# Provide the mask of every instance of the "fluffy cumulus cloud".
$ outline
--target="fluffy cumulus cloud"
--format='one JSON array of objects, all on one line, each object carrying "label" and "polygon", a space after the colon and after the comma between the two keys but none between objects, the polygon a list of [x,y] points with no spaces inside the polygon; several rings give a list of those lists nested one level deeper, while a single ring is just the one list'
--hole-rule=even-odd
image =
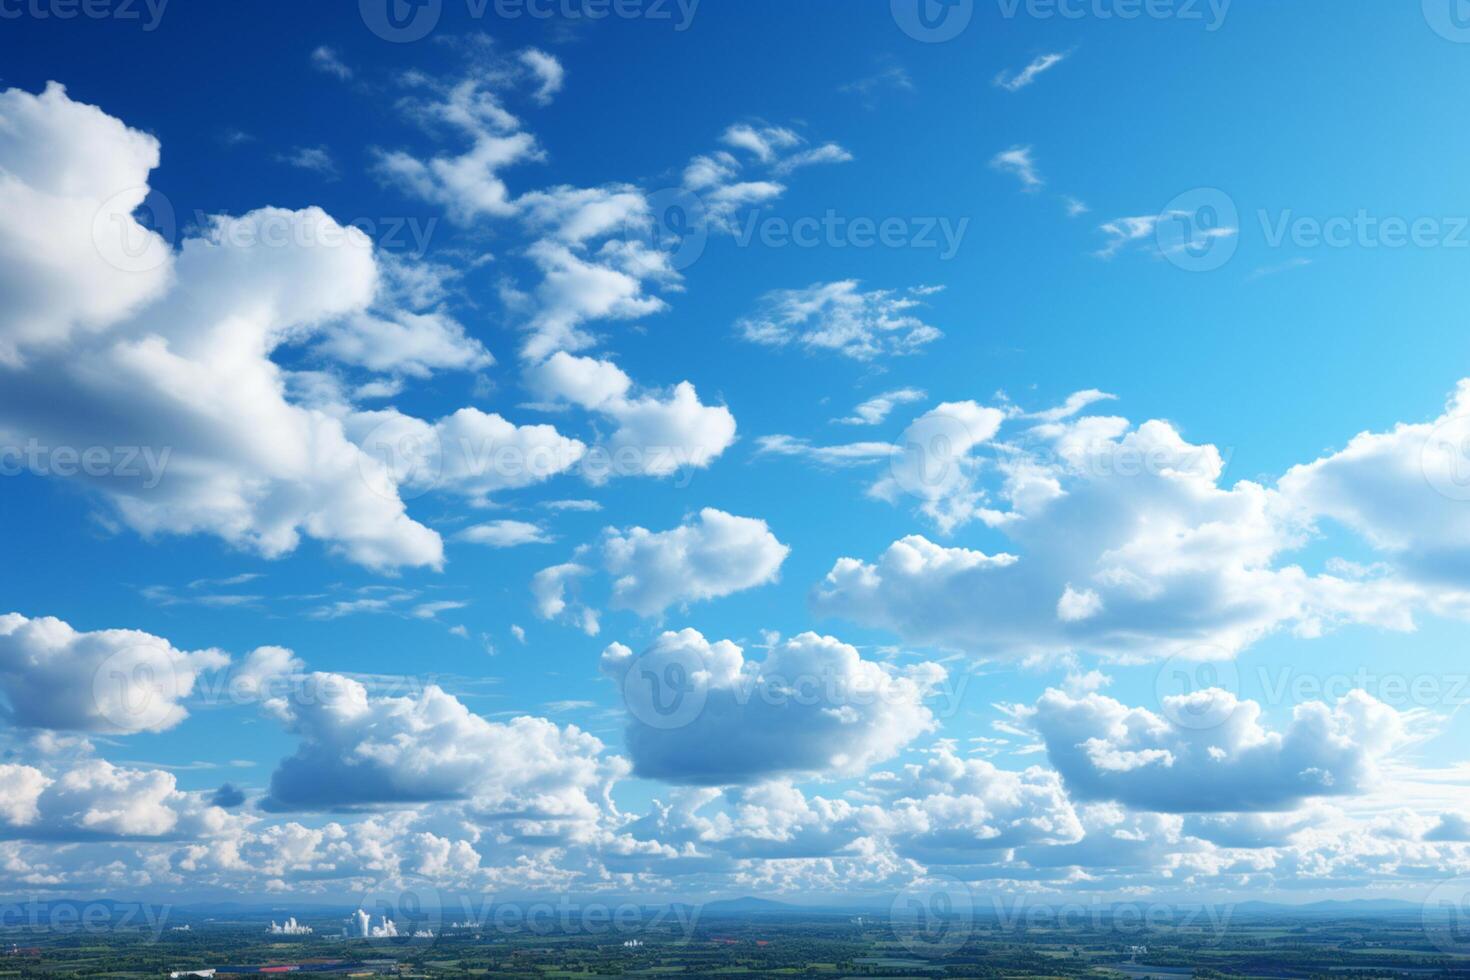
[{"label": "fluffy cumulus cloud", "polygon": [[818,283],[804,289],[778,290],[763,296],[759,310],[738,322],[737,331],[748,341],[773,347],[798,346],[812,352],[830,352],[861,360],[913,353],[942,336],[939,330],[921,320],[915,312],[930,289],[911,289],[901,293],[890,290],[863,291],[856,280],[847,280],[829,283]]},{"label": "fluffy cumulus cloud", "polygon": [[174,775],[163,771],[127,769],[90,757],[52,775],[28,765],[0,765],[0,780],[8,787],[0,792],[0,837],[59,842],[177,837],[192,837],[214,831],[231,819],[196,795],[178,791]]},{"label": "fluffy cumulus cloud", "polygon": [[1394,564],[1402,576],[1433,590],[1439,604],[1464,609],[1464,593],[1470,586],[1470,478],[1470,380],[1462,381],[1441,415],[1428,422],[1398,425],[1390,432],[1359,434],[1342,450],[1291,470],[1280,481],[1281,491],[1307,520],[1338,523],[1356,532]]},{"label": "fluffy cumulus cloud", "polygon": [[1049,757],[1075,800],[1114,801],[1139,810],[1176,813],[1291,810],[1310,798],[1361,794],[1373,785],[1381,761],[1409,737],[1406,719],[1398,711],[1357,690],[1332,705],[1312,701],[1297,705],[1284,732],[1268,731],[1262,723],[1260,706],[1217,688],[1164,698],[1162,715],[1096,694],[1076,698],[1057,690],[1048,691],[1025,716],[1041,736]]},{"label": "fluffy cumulus cloud", "polygon": [[635,393],[633,380],[612,362],[558,352],[542,363],[528,369],[526,379],[531,389],[552,402],[564,402],[593,412],[614,423],[614,429],[599,446],[596,454],[583,469],[584,476],[596,483],[620,476],[672,477],[708,467],[735,441],[737,426],[734,416],[724,405],[705,405],[692,384],[683,381],[669,393]]},{"label": "fluffy cumulus cloud", "polygon": [[[0,445],[39,448],[21,463],[35,472],[77,479],[101,493],[123,523],[146,534],[209,533],[268,557],[286,554],[306,535],[364,565],[378,568],[436,565],[443,560],[439,535],[411,519],[397,495],[376,493],[365,478],[378,465],[347,438],[336,414],[289,400],[290,377],[269,355],[336,319],[364,312],[373,304],[379,278],[372,245],[360,232],[340,226],[317,208],[300,211],[262,209],[237,218],[215,217],[177,253],[163,246],[142,272],[118,259],[128,283],[143,279],[172,284],[165,294],[153,284],[133,297],[86,314],[87,331],[73,331],[75,296],[98,294],[85,262],[58,261],[52,275],[78,274],[68,287],[35,294],[57,300],[55,317],[27,316],[24,360],[9,359],[0,369]],[[73,202],[44,192],[43,175],[75,173],[74,187],[91,199],[112,185],[81,191],[86,182],[116,180],[95,166],[98,159],[133,160],[142,181],[154,157],[138,149],[142,137],[91,107],[79,106],[54,87],[41,99],[8,92],[4,122],[31,116],[50,117],[50,125],[31,127],[25,143],[0,142],[0,167],[13,194],[29,189],[33,222],[58,240],[73,232],[92,234]],[[0,228],[0,250],[25,250],[29,224],[8,220]],[[57,134],[76,117],[91,121],[86,131],[97,139],[86,146]],[[82,458],[58,457],[56,447],[72,447]]]},{"label": "fluffy cumulus cloud", "polygon": [[608,530],[602,543],[605,567],[613,579],[612,606],[629,609],[643,616],[658,616],[673,605],[717,598],[775,581],[790,549],[773,535],[764,520],[734,516],[708,507],[693,521],[666,532],[652,532],[640,527]]},{"label": "fluffy cumulus cloud", "polygon": [[595,830],[608,786],[627,768],[618,758],[605,755],[601,741],[574,727],[560,727],[544,719],[523,717],[504,723],[486,721],[439,687],[429,686],[416,696],[374,697],[360,682],[339,675],[316,675],[312,689],[323,693],[321,697],[272,699],[266,707],[302,740],[295,753],[283,760],[271,777],[269,793],[262,805],[271,810],[341,810],[458,800],[476,820],[513,836],[553,840],[583,837]]},{"label": "fluffy cumulus cloud", "polygon": [[[580,550],[581,560],[588,560],[594,551],[611,582],[611,607],[630,610],[644,617],[661,617],[669,608],[726,596],[776,581],[790,549],[776,538],[764,520],[736,516],[708,507],[693,520],[669,531],[655,532],[639,527],[625,529],[607,528],[598,544]],[[565,618],[594,636],[599,631],[597,610],[567,595],[570,584],[595,573],[588,565],[573,562],[544,569],[534,577],[531,588],[538,615],[546,619]]]},{"label": "fluffy cumulus cloud", "polygon": [[420,495],[435,490],[457,493],[479,503],[487,503],[497,495],[541,484],[576,468],[588,450],[582,442],[563,435],[552,425],[518,425],[497,414],[466,407],[433,423],[391,410],[354,412],[346,418],[349,435],[376,464],[364,469],[363,479],[379,496]]},{"label": "fluffy cumulus cloud", "polygon": [[62,85],[52,83],[38,96],[13,88],[0,94],[0,205],[6,218],[0,244],[4,272],[0,276],[7,299],[0,320],[0,365],[16,365],[28,349],[55,349],[76,332],[99,332],[163,293],[169,284],[168,243],[138,222],[134,213],[147,198],[149,172],[159,164],[160,143],[94,107],[71,100]]},{"label": "fluffy cumulus cloud", "polygon": [[902,670],[863,659],[855,648],[831,637],[808,633],[774,644],[760,661],[747,659],[741,647],[727,640],[712,643],[694,629],[665,633],[640,656],[621,644],[610,645],[602,656],[602,671],[619,685],[630,713],[625,740],[639,776],[700,785],[743,784],[790,774],[857,774],[891,757],[937,724],[925,701],[947,678],[943,667],[924,662]]},{"label": "fluffy cumulus cloud", "polygon": [[0,692],[4,698],[5,718],[17,727],[106,734],[167,730],[176,726],[189,715],[182,702],[190,696],[202,672],[227,666],[229,658],[218,650],[180,651],[164,639],[139,631],[113,629],[82,633],[56,618],[29,619],[18,614],[0,615]]},{"label": "fluffy cumulus cloud", "polygon": [[1056,773],[1037,766],[1020,772],[1003,770],[982,759],[960,757],[950,745],[940,745],[921,763],[907,765],[897,772],[879,774],[868,781],[885,802],[867,817],[868,830],[879,830],[895,841],[899,855],[927,866],[953,869],[976,864],[991,864],[1006,859],[1009,849],[1025,846],[1048,846],[1074,843],[1083,837],[1082,825]]},{"label": "fluffy cumulus cloud", "polygon": [[969,428],[933,413],[927,430],[908,438],[911,449],[879,489],[888,496],[917,500],[947,530],[977,519],[1006,540],[999,549],[948,547],[917,535],[896,542],[874,561],[841,558],[812,595],[817,611],[894,631],[910,642],[935,644],[991,656],[1051,655],[1080,651],[1122,656],[1183,656],[1207,660],[1229,655],[1280,626],[1311,636],[1346,620],[1404,629],[1412,625],[1401,601],[1411,595],[1395,583],[1311,574],[1280,559],[1305,541],[1304,526],[1275,490],[1250,481],[1223,484],[1225,461],[1215,446],[1190,444],[1171,424],[1154,420],[1135,427],[1122,418],[1089,416],[1038,423],[998,442],[983,463],[954,448]]}]

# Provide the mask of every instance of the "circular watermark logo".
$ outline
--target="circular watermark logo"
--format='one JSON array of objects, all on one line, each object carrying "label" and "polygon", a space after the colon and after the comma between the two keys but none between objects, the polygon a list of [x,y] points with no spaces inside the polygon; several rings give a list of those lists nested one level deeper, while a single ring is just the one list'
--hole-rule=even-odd
[{"label": "circular watermark logo", "polygon": [[1223,191],[1216,188],[1198,188],[1179,195],[1169,202],[1161,213],[1155,228],[1158,247],[1169,262],[1179,268],[1191,272],[1205,272],[1217,270],[1225,265],[1234,257],[1239,245],[1239,211],[1233,199]]},{"label": "circular watermark logo", "polygon": [[976,440],[967,424],[957,417],[932,412],[918,419],[905,431],[899,451],[890,457],[890,471],[895,482],[904,492],[923,499],[934,500],[948,495],[965,481],[964,463]]},{"label": "circular watermark logo", "polygon": [[99,664],[93,676],[92,697],[98,714],[119,732],[159,730],[177,721],[183,712],[177,701],[192,688],[193,676],[182,676],[172,651],[156,646],[141,645],[124,648],[110,655]]},{"label": "circular watermark logo", "polygon": [[396,416],[377,425],[360,444],[362,453],[358,458],[359,471],[366,484],[374,493],[389,499],[407,500],[421,496],[436,487],[443,475],[444,461],[443,445],[437,430],[416,419]]},{"label": "circular watermark logo", "polygon": [[361,18],[370,31],[382,39],[394,43],[409,43],[423,39],[438,25],[443,9],[443,0],[359,0]]},{"label": "circular watermark logo", "polygon": [[965,31],[973,18],[975,10],[975,0],[891,0],[891,12],[895,21],[905,34],[918,41],[926,43],[939,43],[953,40]]},{"label": "circular watermark logo", "polygon": [[1431,28],[1442,37],[1455,43],[1470,43],[1470,0],[1423,0],[1422,4],[1423,16]]},{"label": "circular watermark logo", "polygon": [[[1159,666],[1155,680],[1156,701],[1161,713],[1178,727],[1193,730],[1206,730],[1219,727],[1230,720],[1238,708],[1240,682],[1238,666],[1224,649],[1207,646],[1193,646],[1175,653]],[[1219,692],[1224,692],[1234,697],[1221,697]]]},{"label": "circular watermark logo", "polygon": [[146,273],[162,267],[172,257],[172,247],[177,235],[177,220],[174,208],[166,196],[145,186],[138,186],[118,192],[102,203],[93,217],[92,234],[94,246],[104,261],[115,268],[128,273]]},{"label": "circular watermark logo", "polygon": [[1438,883],[1425,899],[1421,908],[1421,921],[1425,935],[1436,948],[1445,953],[1462,954],[1470,953],[1470,876],[1462,875]]},{"label": "circular watermark logo", "polygon": [[345,929],[348,940],[380,946],[422,946],[436,943],[443,931],[445,903],[443,894],[427,879],[415,877],[383,879],[365,891],[360,897],[355,911],[349,916]]},{"label": "circular watermark logo", "polygon": [[705,669],[704,663],[696,652],[681,645],[669,646],[656,646],[640,655],[632,661],[623,677],[622,687],[624,700],[630,714],[644,725],[654,729],[671,730],[685,727],[697,719],[704,709],[708,696],[708,689],[699,676]]},{"label": "circular watermark logo", "polygon": [[694,265],[703,255],[707,246],[709,233],[707,208],[699,195],[682,188],[667,188],[656,192],[648,197],[649,214],[645,228],[647,244],[656,251],[665,253],[672,268],[679,272]]},{"label": "circular watermark logo", "polygon": [[1421,471],[1431,488],[1448,499],[1456,501],[1470,501],[1470,416],[1455,416],[1442,420],[1431,429],[1421,447],[1420,456]]},{"label": "circular watermark logo", "polygon": [[959,880],[946,876],[936,876],[921,884],[911,884],[896,896],[890,908],[890,926],[898,942],[913,954],[926,958],[943,958],[958,952],[972,936],[975,926],[974,896],[969,887]]}]

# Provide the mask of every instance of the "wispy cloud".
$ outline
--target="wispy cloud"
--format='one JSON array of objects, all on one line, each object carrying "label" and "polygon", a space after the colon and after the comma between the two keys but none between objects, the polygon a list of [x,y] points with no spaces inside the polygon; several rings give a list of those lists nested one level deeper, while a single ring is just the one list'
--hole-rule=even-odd
[{"label": "wispy cloud", "polygon": [[1034,149],[1030,146],[1015,146],[996,155],[991,161],[991,166],[999,171],[1010,174],[1018,178],[1026,191],[1033,191],[1044,185],[1044,180],[1039,173],[1032,155]]},{"label": "wispy cloud", "polygon": [[343,62],[333,48],[326,46],[320,46],[313,51],[310,58],[313,67],[324,73],[332,75],[342,80],[350,80],[354,74],[353,70]]},{"label": "wispy cloud", "polygon": [[887,392],[866,400],[855,408],[853,416],[832,420],[840,424],[857,425],[875,425],[883,422],[897,406],[920,401],[927,397],[925,391],[915,388],[904,388]]},{"label": "wispy cloud", "polygon": [[1279,264],[1257,268],[1247,277],[1247,281],[1255,281],[1312,265],[1312,259],[1298,257]]},{"label": "wispy cloud", "polygon": [[278,154],[276,158],[279,162],[301,169],[315,172],[333,179],[338,176],[337,167],[329,151],[323,146],[315,147],[295,147],[288,153]]},{"label": "wispy cloud", "polygon": [[1032,84],[1043,73],[1054,67],[1066,58],[1070,52],[1050,53],[1039,56],[1019,72],[1013,74],[1004,70],[995,78],[995,85],[1010,92],[1016,92]]}]

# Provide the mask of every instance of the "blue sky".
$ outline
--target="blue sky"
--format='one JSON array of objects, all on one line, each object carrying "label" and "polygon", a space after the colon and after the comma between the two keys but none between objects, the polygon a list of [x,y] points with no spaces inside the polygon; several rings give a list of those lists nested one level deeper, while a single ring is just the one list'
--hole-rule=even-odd
[{"label": "blue sky", "polygon": [[[6,453],[0,688],[12,796],[0,795],[8,891],[347,894],[398,875],[427,874],[464,890],[805,897],[890,892],[938,878],[1019,891],[1413,896],[1470,865],[1460,702],[1467,603],[1462,312],[1470,204],[1452,175],[1467,138],[1455,124],[1467,41],[1439,9],[1184,3],[673,3],[593,20],[584,5],[427,4],[416,40],[383,38],[382,9],[104,5],[81,17],[56,2],[7,6],[0,136],[0,240],[13,312],[0,316],[0,446]],[[669,728],[632,692],[647,669],[690,680],[700,711]],[[809,703],[747,696],[799,677],[840,680]],[[56,475],[57,452],[102,447],[111,468],[91,476]],[[532,479],[491,461],[505,449],[558,462]],[[348,679],[354,711],[309,696],[327,675]],[[156,480],[119,471],[133,448],[165,461]],[[588,466],[600,451],[628,453],[611,480]],[[919,4],[953,38],[913,28]],[[369,839],[384,857],[349,856],[343,842]],[[858,704],[845,684],[877,684],[883,695]]]}]

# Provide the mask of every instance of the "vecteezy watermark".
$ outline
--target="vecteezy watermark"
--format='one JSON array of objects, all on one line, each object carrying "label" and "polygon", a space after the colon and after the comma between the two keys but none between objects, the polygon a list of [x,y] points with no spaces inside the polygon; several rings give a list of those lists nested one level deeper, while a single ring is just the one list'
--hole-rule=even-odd
[{"label": "vecteezy watermark", "polygon": [[1219,188],[1197,188],[1178,195],[1165,206],[1155,225],[1155,234],[1159,250],[1169,262],[1186,271],[1199,272],[1213,271],[1224,266],[1234,257],[1239,244],[1238,230],[1239,216],[1235,201]]},{"label": "vecteezy watermark", "polygon": [[709,696],[706,665],[695,651],[683,645],[658,644],[633,660],[623,675],[622,691],[625,704],[630,715],[645,726],[659,730],[671,730],[684,727],[692,723],[702,714]]},{"label": "vecteezy watermark", "polygon": [[473,21],[495,18],[508,21],[558,19],[572,22],[605,20],[610,18],[671,23],[675,31],[684,32],[692,26],[701,0],[359,0],[360,15],[367,28],[381,39],[396,43],[409,43],[422,40],[435,30],[444,14],[446,3],[463,4],[465,15]]},{"label": "vecteezy watermark", "polygon": [[996,0],[1002,17],[1009,19],[1024,17],[1039,20],[1076,20],[1091,19],[1103,21],[1166,20],[1203,24],[1206,31],[1213,33],[1223,27],[1233,0]]},{"label": "vecteezy watermark", "polygon": [[1470,43],[1470,3],[1465,0],[1422,0],[1422,8],[1424,19],[1435,33],[1448,40],[1458,43]]},{"label": "vecteezy watermark", "polygon": [[665,254],[669,266],[676,271],[682,271],[690,267],[701,258],[708,244],[709,232],[709,213],[704,201],[699,195],[682,188],[667,188],[656,192],[648,197],[648,216],[643,228],[645,232],[645,242],[652,250]]},{"label": "vecteezy watermark", "polygon": [[965,31],[973,18],[975,10],[975,0],[889,0],[893,18],[903,32],[913,39],[926,43],[940,43],[954,39]]},{"label": "vecteezy watermark", "polygon": [[1238,668],[1228,651],[1208,645],[1196,645],[1179,650],[1161,664],[1155,674],[1156,703],[1161,713],[1178,727],[1193,730],[1206,730],[1219,727],[1230,721],[1239,707],[1240,678]]},{"label": "vecteezy watermark", "polygon": [[1456,415],[1442,420],[1431,428],[1420,448],[1420,467],[1426,481],[1432,489],[1447,499],[1462,502],[1470,501],[1470,416]]},{"label": "vecteezy watermark", "polygon": [[170,0],[0,0],[0,20],[18,20],[22,19],[67,21],[79,18],[94,20],[111,20],[139,22],[143,31],[150,32],[158,29]]},{"label": "vecteezy watermark", "polygon": [[1215,729],[1231,721],[1242,706],[1242,682],[1252,681],[1251,699],[1270,707],[1290,706],[1308,702],[1336,703],[1358,691],[1399,710],[1414,708],[1458,708],[1470,703],[1470,672],[1395,672],[1364,666],[1320,672],[1295,666],[1261,665],[1245,674],[1224,648],[1201,645],[1182,650],[1159,665],[1155,675],[1156,705],[1160,713],[1179,728],[1198,730]]},{"label": "vecteezy watermark", "polygon": [[1459,955],[1470,953],[1470,876],[1462,875],[1438,882],[1426,897],[1421,906],[1421,922],[1426,938],[1441,952]]},{"label": "vecteezy watermark", "polygon": [[[258,215],[251,222],[238,221],[216,226],[212,238],[215,243],[240,248],[339,248],[360,243],[363,235],[379,247],[401,251],[412,258],[423,258],[440,223],[438,217],[398,216],[357,217],[342,223],[334,221],[301,221],[294,212]],[[196,210],[195,221],[200,228],[212,225],[211,216]]]},{"label": "vecteezy watermark", "polygon": [[1273,249],[1288,245],[1303,249],[1323,248],[1340,249],[1470,249],[1470,216],[1426,216],[1376,215],[1363,207],[1350,215],[1319,216],[1299,215],[1289,208],[1274,214],[1264,209],[1257,212],[1265,243]]},{"label": "vecteezy watermark", "polygon": [[95,935],[115,933],[143,933],[156,942],[166,930],[173,906],[130,902],[95,902],[53,901],[33,894],[27,901],[0,903],[0,930],[18,929],[30,932],[58,935]]},{"label": "vecteezy watermark", "polygon": [[[1145,935],[1164,930],[1203,939],[1208,944],[1217,944],[1224,938],[1235,911],[1234,904],[1206,905],[1180,907],[1162,903],[1112,902],[1099,899],[1084,903],[1072,901],[1055,903],[1025,898],[1010,899],[996,896],[989,903],[989,917],[998,928],[1008,933],[1029,930],[1087,929],[1125,934]],[[984,917],[984,909],[977,911],[977,917]]]},{"label": "vecteezy watermark", "polygon": [[743,248],[756,244],[769,248],[846,249],[866,250],[875,248],[928,250],[937,251],[940,261],[949,261],[958,254],[970,223],[969,217],[952,218],[945,216],[906,217],[892,216],[881,218],[864,216],[848,217],[830,208],[820,217],[808,216],[788,218],[753,209],[733,227],[736,245]]},{"label": "vecteezy watermark", "polygon": [[975,928],[975,905],[973,893],[965,883],[951,877],[941,875],[911,884],[898,893],[890,906],[889,923],[895,939],[911,953],[926,958],[943,958],[957,953],[973,935]]},{"label": "vecteezy watermark", "polygon": [[[1395,250],[1412,249],[1460,250],[1470,248],[1470,215],[1419,215],[1379,214],[1365,208],[1334,215],[1301,214],[1290,208],[1275,211],[1258,208],[1254,216],[1266,248]],[[1218,188],[1199,188],[1182,194],[1169,203],[1152,223],[1159,251],[1172,264],[1192,272],[1214,271],[1226,265],[1235,255],[1240,241],[1239,209],[1233,197]]]},{"label": "vecteezy watermark", "polygon": [[143,185],[116,192],[103,202],[93,216],[92,235],[94,247],[105,262],[118,270],[131,273],[144,273],[158,269],[170,260],[178,232],[177,219],[172,203],[166,196]]},{"label": "vecteezy watermark", "polygon": [[756,206],[743,211],[713,196],[707,198],[687,188],[667,188],[650,195],[647,219],[633,225],[641,244],[665,255],[671,268],[681,272],[701,259],[715,230],[728,235],[739,249],[752,247],[848,250],[907,249],[935,252],[941,261],[951,260],[959,253],[972,219],[966,216],[887,216],[847,215],[830,208],[822,214],[786,217]]},{"label": "vecteezy watermark", "polygon": [[[426,255],[440,223],[439,217],[407,215],[360,216],[344,222],[327,217],[306,221],[298,211],[257,211],[247,219],[225,220],[196,209],[192,216],[192,227],[207,235],[211,244],[241,249],[276,248],[324,248],[361,247],[369,242],[409,258],[420,259]],[[182,232],[176,210],[167,196],[143,185],[114,194],[99,206],[93,217],[92,236],[95,249],[106,263],[124,272],[141,273],[157,270],[171,259]]]},{"label": "vecteezy watermark", "polygon": [[608,936],[670,935],[685,942],[692,939],[703,911],[703,906],[680,903],[653,907],[629,902],[615,903],[575,901],[563,894],[554,901],[498,902],[489,896],[461,896],[448,900],[442,912],[443,931],[449,935],[544,936]]},{"label": "vecteezy watermark", "polygon": [[93,446],[47,445],[32,437],[22,445],[0,445],[0,477],[14,477],[26,474],[46,477],[110,479],[135,480],[142,489],[150,490],[157,488],[164,478],[172,452],[172,447],[130,446]]}]

